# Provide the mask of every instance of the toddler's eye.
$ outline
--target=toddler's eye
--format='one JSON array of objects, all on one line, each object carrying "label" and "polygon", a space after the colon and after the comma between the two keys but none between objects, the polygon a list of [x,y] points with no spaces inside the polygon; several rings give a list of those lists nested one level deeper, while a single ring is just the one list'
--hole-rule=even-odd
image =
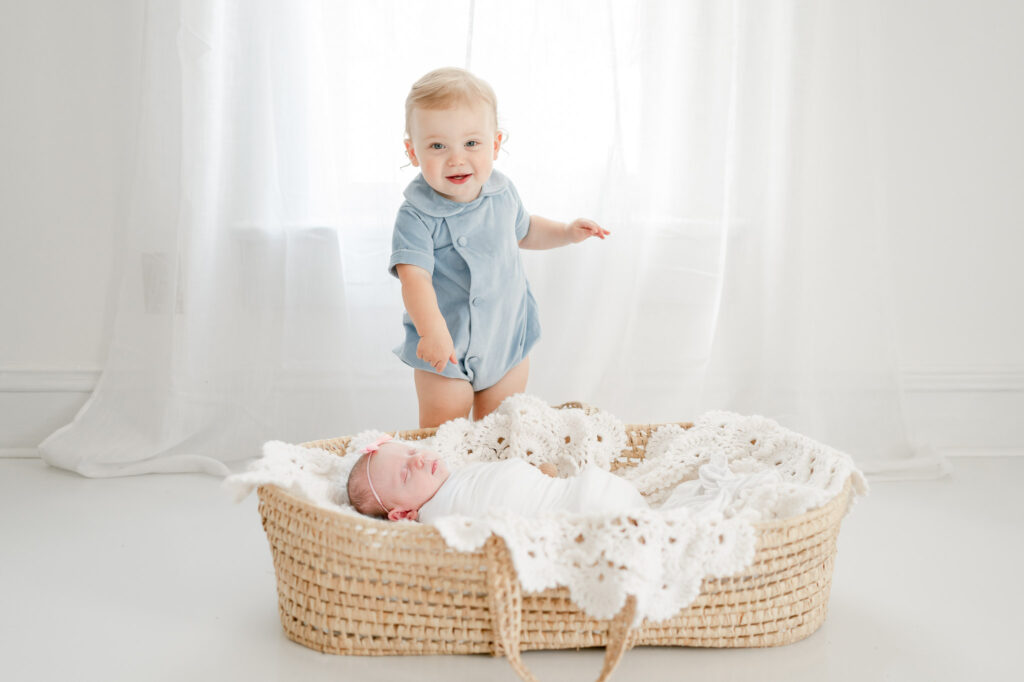
[{"label": "toddler's eye", "polygon": [[474,147],[479,146],[480,143],[477,141],[470,141],[466,143],[467,148],[468,147]]},{"label": "toddler's eye", "polygon": [[444,148],[444,145],[441,143],[433,143],[428,147],[431,149],[436,150],[440,150]]}]

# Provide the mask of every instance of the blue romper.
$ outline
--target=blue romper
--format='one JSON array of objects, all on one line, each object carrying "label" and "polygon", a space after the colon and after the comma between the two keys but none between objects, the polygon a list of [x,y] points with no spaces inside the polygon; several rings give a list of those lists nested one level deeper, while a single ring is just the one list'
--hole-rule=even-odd
[{"label": "blue romper", "polygon": [[[389,272],[397,278],[397,264],[413,264],[431,273],[438,304],[453,340],[457,364],[448,362],[440,375],[469,381],[476,392],[495,385],[507,372],[522,361],[539,338],[540,328],[537,306],[526,279],[518,243],[528,232],[530,219],[510,179],[493,169],[478,198],[468,203],[453,202],[437,194],[420,175],[404,190],[405,201],[400,207],[395,224]],[[407,311],[403,316],[406,340],[394,349],[395,354],[410,367],[438,373],[425,361],[415,356],[420,338]]]}]

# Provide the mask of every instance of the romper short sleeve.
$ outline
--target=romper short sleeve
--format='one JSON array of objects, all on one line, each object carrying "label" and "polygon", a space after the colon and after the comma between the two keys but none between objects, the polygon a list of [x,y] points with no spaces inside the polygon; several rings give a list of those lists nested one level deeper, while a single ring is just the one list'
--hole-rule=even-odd
[{"label": "romper short sleeve", "polygon": [[406,205],[401,208],[398,213],[392,239],[392,252],[389,264],[389,273],[397,278],[397,264],[411,264],[422,268],[432,275],[434,268],[434,246],[432,230],[417,213],[414,209]]},{"label": "romper short sleeve", "polygon": [[530,226],[530,215],[526,210],[514,186],[509,181],[509,189],[515,201],[516,206],[515,227],[516,240],[521,241],[528,233]]}]

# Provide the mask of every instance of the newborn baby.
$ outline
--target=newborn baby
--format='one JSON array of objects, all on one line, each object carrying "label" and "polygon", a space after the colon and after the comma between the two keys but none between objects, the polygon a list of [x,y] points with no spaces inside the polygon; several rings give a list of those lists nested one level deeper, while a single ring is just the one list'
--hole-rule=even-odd
[{"label": "newborn baby", "polygon": [[649,506],[635,487],[623,479],[595,466],[587,466],[579,475],[569,479],[551,478],[521,459],[474,463],[451,473],[437,453],[385,436],[363,449],[363,455],[352,468],[347,485],[349,500],[359,513],[392,520],[417,520],[429,523],[443,516],[455,514],[472,516],[489,509],[509,511],[524,516],[536,516],[545,512],[562,511],[577,513],[616,512]]}]

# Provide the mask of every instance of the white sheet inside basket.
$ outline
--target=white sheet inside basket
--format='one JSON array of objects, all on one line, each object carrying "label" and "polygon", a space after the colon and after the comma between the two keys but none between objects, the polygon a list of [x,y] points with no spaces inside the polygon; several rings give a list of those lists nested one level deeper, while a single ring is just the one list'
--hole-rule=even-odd
[{"label": "white sheet inside basket", "polygon": [[[756,540],[754,522],[792,517],[824,504],[841,492],[848,479],[856,494],[866,493],[866,483],[849,456],[761,417],[712,412],[699,417],[689,429],[667,424],[650,435],[642,463],[616,471],[642,492],[653,507],[624,516],[554,514],[539,518],[525,518],[498,511],[485,512],[472,518],[452,516],[435,523],[448,545],[462,551],[478,550],[492,533],[504,537],[524,590],[531,592],[564,585],[577,605],[594,618],[611,618],[623,606],[627,593],[637,596],[637,621],[669,618],[697,598],[703,578],[731,575],[745,569],[753,559]],[[520,395],[507,399],[496,412],[480,421],[456,420],[441,426],[434,437],[420,442],[442,456],[453,470],[470,462],[521,457],[533,463],[553,462],[562,476],[572,475],[589,463],[608,469],[627,443],[623,425],[611,414],[573,409],[553,409],[532,396]],[[239,500],[260,484],[275,484],[319,506],[346,514],[357,514],[347,502],[345,490],[348,475],[363,446],[382,434],[367,430],[353,437],[345,455],[276,442],[264,445],[264,456],[245,473],[228,478],[224,484]],[[662,506],[670,497],[675,505],[669,509]]]}]

